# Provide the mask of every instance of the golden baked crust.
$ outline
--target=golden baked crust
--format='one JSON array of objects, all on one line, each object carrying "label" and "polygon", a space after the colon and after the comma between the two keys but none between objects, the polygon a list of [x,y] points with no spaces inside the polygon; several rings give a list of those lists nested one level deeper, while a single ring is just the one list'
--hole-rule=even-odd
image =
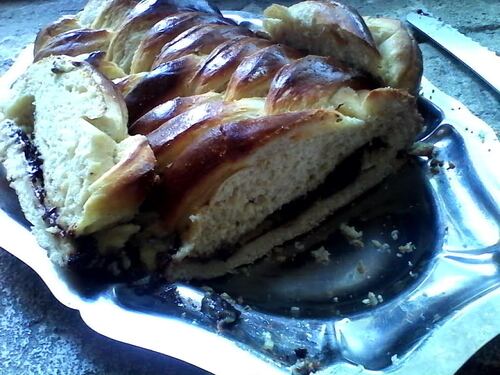
[{"label": "golden baked crust", "polygon": [[56,55],[78,56],[78,55],[100,51],[107,51],[113,35],[111,32],[103,29],[99,30],[91,29],[78,29],[61,33],[51,38],[43,47],[39,48],[34,57],[35,62],[49,56]]},{"label": "golden baked crust", "polygon": [[191,54],[202,55],[207,55],[218,46],[224,42],[241,38],[247,36],[251,36],[254,34],[247,29],[231,25],[226,25],[210,24],[204,25],[193,27],[182,33],[170,42],[164,45],[162,49],[156,58],[152,66],[153,69],[161,65],[166,62],[174,60]]},{"label": "golden baked crust", "polygon": [[414,95],[418,92],[423,71],[423,66],[422,55],[417,42],[408,28],[401,21],[387,18],[377,17],[363,17],[373,36],[378,49],[382,57],[380,72],[387,84],[393,87],[405,89]]},{"label": "golden baked crust", "polygon": [[199,12],[182,12],[174,14],[163,19],[150,28],[144,36],[137,49],[134,55],[131,68],[131,73],[136,73],[150,70],[156,57],[160,52],[163,46],[171,41],[181,33],[195,26],[213,24],[232,24],[232,22],[223,18],[216,14],[210,14]]},{"label": "golden baked crust", "polygon": [[361,16],[352,8],[340,2],[324,0],[312,0],[298,3],[289,7],[278,5],[272,5],[264,10],[264,16],[263,25],[274,41],[286,44],[298,49],[314,54],[326,56],[332,56],[341,61],[378,77],[377,67],[379,62],[380,56],[371,34]]},{"label": "golden baked crust", "polygon": [[[113,139],[103,138],[94,127],[109,135],[113,128],[100,129],[103,123],[80,116],[72,122],[88,130],[78,136],[96,152],[82,159],[88,163],[99,150],[113,149],[114,157],[102,154],[98,178],[80,189],[89,195],[84,203],[71,208],[77,214],[61,224],[73,237],[90,236],[104,249],[126,247],[130,237],[145,263],[154,269],[158,253],[168,253],[169,264],[157,264],[169,279],[215,277],[265,255],[271,248],[311,229],[323,219],[396,170],[403,163],[396,156],[409,145],[421,126],[422,120],[416,109],[415,98],[405,91],[415,92],[421,75],[421,61],[417,44],[402,24],[392,20],[363,18],[353,9],[335,1],[311,0],[288,7],[274,5],[266,10],[263,23],[271,38],[234,24],[206,3],[188,0],[108,0],[102,3],[91,1],[75,20],[62,21],[40,32],[36,55],[40,65],[55,57],[42,58],[57,53],[79,55],[78,60],[88,70],[90,64],[113,80],[113,84],[101,77],[103,87],[112,88],[114,102],[127,116],[115,117]],[[286,223],[272,215],[310,196],[300,211],[288,217]],[[50,165],[51,158],[48,145],[41,153]],[[174,238],[179,238],[175,249],[170,248]],[[67,250],[72,244],[58,242]],[[22,99],[17,106],[28,108]],[[91,170],[83,163],[80,170]],[[56,200],[54,207],[65,206]],[[113,240],[105,240],[107,232]]]},{"label": "golden baked crust", "polygon": [[422,63],[420,50],[409,30],[399,21],[385,18],[362,17],[352,8],[340,2],[328,0],[309,0],[287,7],[279,5],[273,5],[264,10],[263,26],[275,41],[285,43],[308,52],[325,56],[332,56],[345,63],[369,73],[375,78],[379,79],[388,86],[404,89],[416,95],[422,73]]},{"label": "golden baked crust", "polygon": [[34,43],[34,55],[36,55],[40,49],[46,45],[51,39],[60,34],[64,33],[68,31],[78,29],[82,27],[76,17],[72,16],[64,16],[59,19],[53,23],[41,29],[38,33]]}]

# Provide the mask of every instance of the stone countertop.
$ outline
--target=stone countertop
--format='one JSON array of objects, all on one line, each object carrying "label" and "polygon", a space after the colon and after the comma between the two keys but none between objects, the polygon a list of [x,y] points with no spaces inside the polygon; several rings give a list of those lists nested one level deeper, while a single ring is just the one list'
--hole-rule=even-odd
[{"label": "stone countertop", "polygon": [[[7,374],[161,374],[207,374],[205,372],[175,359],[117,342],[95,333],[83,323],[77,312],[64,307],[53,297],[38,276],[26,266],[0,248],[0,374]],[[410,11],[420,9],[428,11],[495,52],[500,53],[500,2],[496,0],[456,0],[442,1],[420,0],[357,0],[348,2],[365,15],[376,15],[403,18]],[[84,0],[5,0],[0,3],[0,74],[8,68],[24,45],[33,41],[38,29],[62,15],[75,13],[84,5]],[[463,102],[474,113],[488,123],[500,134],[500,102],[494,91],[477,78],[468,70],[431,44],[424,42],[421,46],[424,57],[424,75],[439,88]],[[498,373],[500,366],[499,352],[500,341],[497,337],[466,364],[460,371],[460,375],[493,372]],[[260,12],[272,1],[215,1],[223,9],[232,9]],[[276,1],[285,4],[294,2]]]}]

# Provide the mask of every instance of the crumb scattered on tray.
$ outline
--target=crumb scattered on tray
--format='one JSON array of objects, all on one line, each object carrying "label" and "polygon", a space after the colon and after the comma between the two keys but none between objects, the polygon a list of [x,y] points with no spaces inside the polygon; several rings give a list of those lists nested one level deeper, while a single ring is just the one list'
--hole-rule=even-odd
[{"label": "crumb scattered on tray", "polygon": [[455,168],[456,166],[453,162],[449,161],[448,160],[448,165],[447,170],[450,170]]},{"label": "crumb scattered on tray", "polygon": [[401,253],[409,253],[413,252],[416,248],[414,244],[410,241],[404,245],[399,246],[398,249]]},{"label": "crumb scattered on tray", "polygon": [[272,339],[271,333],[267,331],[265,331],[262,336],[263,336],[264,340],[264,343],[262,347],[265,350],[269,350],[269,351],[273,350],[274,346],[274,342]]},{"label": "crumb scattered on tray", "polygon": [[393,365],[397,365],[400,361],[400,359],[399,359],[397,354],[393,354],[395,355],[391,356],[391,361]]},{"label": "crumb scattered on tray", "polygon": [[386,252],[390,253],[390,245],[386,243],[383,243],[377,240],[371,240],[371,242],[377,249],[377,250]]},{"label": "crumb scattered on tray", "polygon": [[330,261],[330,253],[322,246],[319,248],[311,252],[316,262],[322,264],[328,264]]},{"label": "crumb scattered on tray", "polygon": [[346,223],[342,223],[339,228],[342,235],[347,239],[350,244],[356,247],[362,248],[364,245],[363,240],[362,242],[363,233],[362,231],[358,231],[354,226],[347,225]]},{"label": "crumb scattered on tray", "polygon": [[368,298],[362,300],[362,303],[366,305],[373,306],[375,306],[383,302],[383,297],[379,294],[380,295],[376,295],[372,292],[369,292],[367,296]]},{"label": "crumb scattered on tray", "polygon": [[394,241],[398,240],[399,236],[399,231],[397,230],[393,230],[391,233],[391,237]]}]

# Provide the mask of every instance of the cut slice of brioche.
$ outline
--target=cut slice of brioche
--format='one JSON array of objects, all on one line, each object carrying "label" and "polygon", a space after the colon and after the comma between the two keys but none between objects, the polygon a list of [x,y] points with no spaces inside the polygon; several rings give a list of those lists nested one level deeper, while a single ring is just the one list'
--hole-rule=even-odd
[{"label": "cut slice of brioche", "polygon": [[[364,119],[345,116],[332,109],[313,110],[276,115],[217,127],[186,149],[164,173],[165,182],[164,201],[170,203],[169,212],[181,212],[179,233],[182,244],[165,273],[170,278],[207,278],[219,276],[243,264],[250,264],[274,247],[312,229],[333,212],[376,184],[399,167],[403,161],[397,158],[398,153],[406,148],[420,128],[422,121],[416,109],[414,98],[399,91],[391,89],[377,89],[369,92],[362,100]],[[289,212],[292,202],[299,202],[299,211],[282,221],[266,229],[265,221],[285,206]],[[314,198],[305,206],[301,206],[309,193]],[[189,176],[183,168],[189,164]]]},{"label": "cut slice of brioche", "polygon": [[[134,215],[143,199],[150,182],[155,159],[146,139],[141,136],[127,137],[127,113],[122,99],[115,91],[112,85],[89,64],[66,57],[58,56],[44,59],[32,65],[12,87],[9,101],[3,104],[2,111],[6,119],[0,126],[15,129],[29,139],[39,157],[41,164],[39,169],[44,173],[37,186],[31,187],[32,195],[37,188],[44,189],[39,204],[53,213],[51,226],[58,228],[60,235],[74,237],[94,232],[120,222],[128,220]],[[6,139],[2,138],[2,142],[9,142],[6,154],[12,147],[12,134]],[[7,168],[8,175],[17,174]]]}]

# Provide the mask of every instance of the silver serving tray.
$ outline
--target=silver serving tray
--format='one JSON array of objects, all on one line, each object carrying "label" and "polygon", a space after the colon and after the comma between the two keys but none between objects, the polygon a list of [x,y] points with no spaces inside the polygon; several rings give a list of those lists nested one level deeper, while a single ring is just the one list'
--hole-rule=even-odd
[{"label": "silver serving tray", "polygon": [[[323,246],[331,252],[331,261],[325,265],[299,254],[293,263],[281,264],[266,258],[242,272],[202,284],[144,285],[120,283],[101,283],[83,279],[52,264],[31,234],[13,192],[0,173],[0,246],[32,268],[44,281],[56,298],[66,306],[78,310],[89,327],[110,338],[175,357],[217,374],[269,374],[290,372],[292,368],[304,371],[314,369],[321,373],[350,374],[453,374],[475,351],[500,332],[500,206],[500,146],[493,130],[458,101],[444,94],[424,78],[422,84],[420,107],[426,121],[426,129],[419,139],[434,144],[444,165],[438,174],[431,174],[427,160],[417,157],[396,176],[390,178],[299,241],[301,245],[313,248]],[[206,294],[205,285],[244,301],[232,304],[242,315],[233,327],[219,331],[212,313],[201,313],[202,300]],[[333,229],[346,220],[364,231],[365,248],[354,249]],[[0,81],[0,97],[31,61],[29,46]],[[231,17],[259,27],[259,20],[250,14],[230,12]],[[369,292],[382,296],[384,301],[373,307],[363,303]],[[412,253],[400,253],[397,247],[411,241],[417,247]],[[391,251],[377,249],[371,240],[389,243]],[[392,239],[390,234],[396,228],[399,232],[398,240]],[[447,170],[450,161],[457,167]]]}]

